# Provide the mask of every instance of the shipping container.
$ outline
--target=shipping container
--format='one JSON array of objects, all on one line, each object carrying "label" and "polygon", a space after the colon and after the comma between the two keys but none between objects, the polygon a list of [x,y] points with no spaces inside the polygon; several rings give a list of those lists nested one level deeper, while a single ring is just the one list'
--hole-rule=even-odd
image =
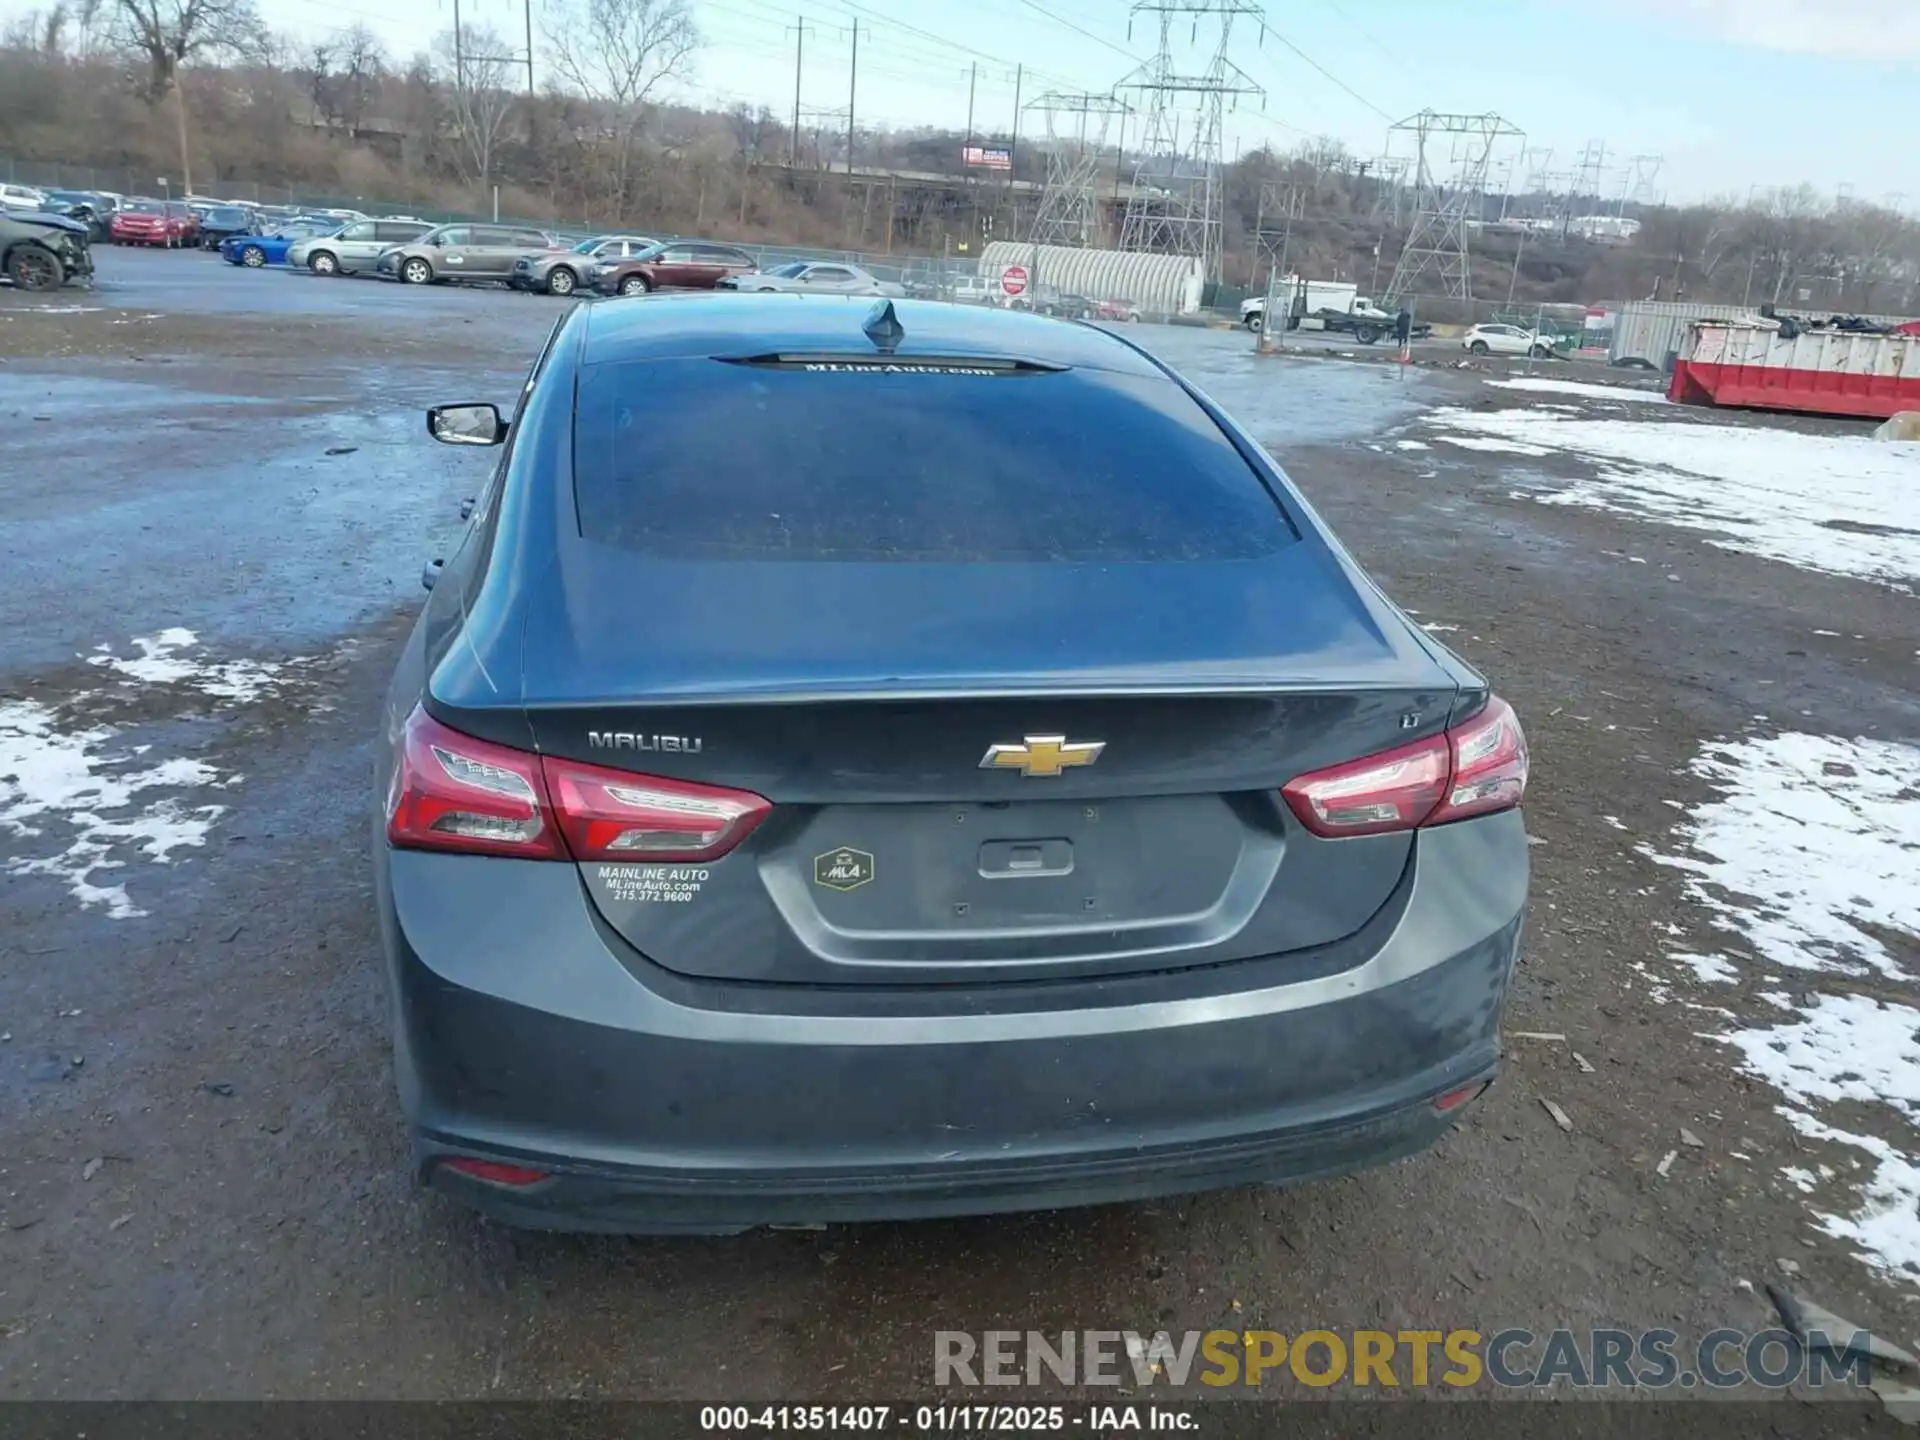
[{"label": "shipping container", "polygon": [[1026,269],[1029,285],[1099,301],[1120,301],[1148,315],[1187,315],[1200,310],[1205,279],[1200,259],[1162,254],[995,241],[984,247],[979,264],[980,278],[995,285],[1007,267],[1016,265]]},{"label": "shipping container", "polygon": [[1885,419],[1902,410],[1920,409],[1920,336],[1801,329],[1786,339],[1773,324],[1696,323],[1689,328],[1670,383],[1669,398],[1680,403],[1764,408]]},{"label": "shipping container", "polygon": [[1663,370],[1668,370],[1685,337],[1687,326],[1694,321],[1760,322],[1759,311],[1750,307],[1673,301],[1634,301],[1613,306],[1613,332],[1608,359],[1613,365],[1638,365]]}]

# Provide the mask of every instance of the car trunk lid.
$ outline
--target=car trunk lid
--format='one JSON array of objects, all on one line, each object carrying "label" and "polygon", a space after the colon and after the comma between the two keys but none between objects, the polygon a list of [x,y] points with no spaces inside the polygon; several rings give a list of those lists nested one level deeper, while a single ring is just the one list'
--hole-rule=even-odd
[{"label": "car trunk lid", "polygon": [[[1114,974],[1242,959],[1325,946],[1359,929],[1390,898],[1410,856],[1408,835],[1319,840],[1292,820],[1277,792],[1291,776],[1443,729],[1458,688],[1445,670],[1376,599],[1348,587],[1326,551],[1298,545],[1270,562],[1179,576],[1183,605],[1150,618],[1137,616],[1153,567],[1038,567],[988,576],[976,568],[753,566],[752,602],[703,609],[696,598],[729,588],[712,565],[654,562],[642,577],[619,556],[570,567],[582,581],[529,621],[519,711],[535,749],[598,768],[745,792],[772,801],[772,812],[736,851],[704,864],[582,863],[586,891],[607,925],[646,959],[687,976],[810,984],[961,984]],[[484,728],[454,711],[441,717],[457,727]]]}]

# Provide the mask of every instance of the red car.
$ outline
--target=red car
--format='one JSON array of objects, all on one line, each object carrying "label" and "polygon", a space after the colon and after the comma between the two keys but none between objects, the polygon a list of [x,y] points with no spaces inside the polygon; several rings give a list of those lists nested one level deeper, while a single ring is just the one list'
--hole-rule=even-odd
[{"label": "red car", "polygon": [[124,204],[112,216],[108,229],[109,239],[115,243],[161,246],[171,248],[195,245],[198,239],[199,221],[184,203],[135,199]]},{"label": "red car", "polygon": [[758,268],[752,256],[734,247],[701,241],[683,239],[659,242],[624,258],[610,258],[597,263],[589,274],[593,288],[605,295],[640,295],[659,289],[715,289],[720,280],[751,273]]}]

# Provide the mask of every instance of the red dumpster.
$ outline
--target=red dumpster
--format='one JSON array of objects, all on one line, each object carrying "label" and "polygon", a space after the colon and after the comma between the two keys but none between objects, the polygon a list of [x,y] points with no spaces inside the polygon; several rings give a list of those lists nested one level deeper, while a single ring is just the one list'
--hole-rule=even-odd
[{"label": "red dumpster", "polygon": [[1678,403],[1775,409],[1884,419],[1900,411],[1920,409],[1920,335],[1804,329],[1786,339],[1771,325],[1697,322],[1689,326],[1670,381],[1669,398]]}]

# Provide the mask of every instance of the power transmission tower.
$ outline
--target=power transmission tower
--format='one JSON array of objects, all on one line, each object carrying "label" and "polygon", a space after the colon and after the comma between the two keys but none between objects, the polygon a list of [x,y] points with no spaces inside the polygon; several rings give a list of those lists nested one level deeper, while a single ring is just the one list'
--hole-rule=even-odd
[{"label": "power transmission tower", "polygon": [[1402,222],[1402,213],[1406,198],[1406,178],[1412,163],[1408,157],[1385,155],[1369,162],[1371,172],[1377,179],[1370,210],[1370,220],[1385,221],[1390,229],[1398,229]]},{"label": "power transmission tower", "polygon": [[1029,102],[1025,108],[1043,114],[1049,143],[1046,180],[1028,236],[1036,245],[1094,246],[1100,238],[1098,187],[1099,173],[1112,119],[1130,112],[1125,102],[1111,95],[1049,91]]},{"label": "power transmission tower", "polygon": [[[1502,139],[1523,138],[1523,132],[1496,114],[1469,115],[1423,111],[1389,128],[1415,137],[1415,212],[1408,237],[1386,290],[1396,300],[1415,293],[1415,287],[1431,275],[1442,287],[1436,294],[1453,299],[1472,299],[1469,263],[1469,220],[1479,221],[1492,153]],[[1451,168],[1441,170],[1439,152],[1444,145],[1449,148]]]},{"label": "power transmission tower", "polygon": [[1526,194],[1531,203],[1529,208],[1538,208],[1542,213],[1528,217],[1534,219],[1550,218],[1544,212],[1550,209],[1553,192],[1553,179],[1550,165],[1554,151],[1552,147],[1538,148],[1528,146],[1525,153],[1528,164],[1526,183]]},{"label": "power transmission tower", "polygon": [[1575,200],[1591,196],[1597,208],[1601,203],[1600,199],[1607,148],[1604,141],[1592,140],[1583,148],[1577,166]]},{"label": "power transmission tower", "polygon": [[1650,202],[1654,192],[1654,183],[1663,163],[1663,155],[1635,155],[1629,159],[1622,183],[1621,196],[1617,214],[1623,215],[1628,204],[1645,204]]},{"label": "power transmission tower", "polygon": [[[1261,7],[1252,0],[1136,0],[1131,15],[1153,14],[1158,20],[1159,37],[1155,55],[1114,87],[1142,92],[1146,119],[1122,229],[1122,250],[1166,252],[1200,259],[1207,279],[1219,278],[1224,233],[1223,130],[1228,102],[1244,95],[1265,97],[1263,89],[1227,58],[1235,18],[1247,15],[1264,29]],[[1218,25],[1217,37],[1205,68],[1197,72],[1179,70],[1174,59],[1173,24],[1180,16],[1188,19],[1190,45],[1199,42],[1203,20]],[[1180,144],[1181,111],[1193,109],[1186,150]]]},{"label": "power transmission tower", "polygon": [[1304,217],[1306,193],[1310,187],[1299,182],[1283,181],[1262,183],[1256,219],[1255,241],[1258,261],[1264,261],[1270,271],[1269,293],[1272,287],[1270,277],[1285,274],[1292,224]]}]

